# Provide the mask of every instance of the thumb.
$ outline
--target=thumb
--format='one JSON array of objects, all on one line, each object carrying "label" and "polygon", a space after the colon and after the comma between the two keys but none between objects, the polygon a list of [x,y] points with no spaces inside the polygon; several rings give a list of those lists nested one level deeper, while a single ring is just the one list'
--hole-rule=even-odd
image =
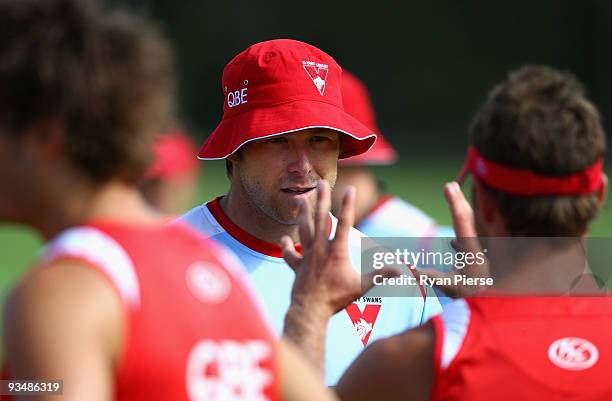
[{"label": "thumb", "polygon": [[295,248],[295,245],[291,237],[287,236],[283,236],[281,239],[282,255],[285,260],[291,269],[297,274],[297,270],[299,269],[302,257]]}]

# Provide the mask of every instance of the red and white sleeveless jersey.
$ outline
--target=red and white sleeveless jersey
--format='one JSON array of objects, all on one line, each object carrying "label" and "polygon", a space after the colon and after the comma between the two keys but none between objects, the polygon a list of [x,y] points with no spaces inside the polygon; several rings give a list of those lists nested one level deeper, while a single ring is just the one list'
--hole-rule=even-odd
[{"label": "red and white sleeveless jersey", "polygon": [[235,257],[222,248],[183,225],[137,227],[112,223],[94,223],[66,230],[48,245],[43,260],[45,264],[62,259],[77,259],[98,271],[112,283],[122,300],[126,313],[124,346],[116,374],[116,399],[133,401],[168,400],[278,400],[278,374],[276,368],[276,354],[272,330],[262,313],[244,276],[243,269]]},{"label": "red and white sleeveless jersey", "polygon": [[442,314],[432,319],[436,331],[435,374],[431,400],[511,401],[574,400],[579,401],[612,400],[612,383],[610,377],[612,370],[612,298],[608,297],[480,297],[459,300],[447,306]]}]

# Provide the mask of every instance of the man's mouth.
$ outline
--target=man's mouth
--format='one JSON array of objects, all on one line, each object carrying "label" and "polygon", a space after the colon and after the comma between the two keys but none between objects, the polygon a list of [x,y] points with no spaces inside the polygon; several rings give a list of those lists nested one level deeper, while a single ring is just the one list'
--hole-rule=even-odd
[{"label": "man's mouth", "polygon": [[296,187],[291,187],[287,188],[283,188],[280,190],[288,194],[297,195],[305,194],[314,190],[317,187],[302,187],[304,188]]}]

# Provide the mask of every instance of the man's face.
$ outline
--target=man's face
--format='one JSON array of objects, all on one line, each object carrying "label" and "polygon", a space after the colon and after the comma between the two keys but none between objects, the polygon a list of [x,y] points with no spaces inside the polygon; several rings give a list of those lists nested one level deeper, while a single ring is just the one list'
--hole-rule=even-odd
[{"label": "man's face", "polygon": [[313,211],[316,200],[316,186],[321,179],[327,180],[333,189],[336,179],[340,142],[337,132],[326,129],[306,129],[295,133],[263,139],[244,146],[240,155],[230,158],[233,164],[232,185],[240,185],[248,201],[262,213],[280,223],[291,225],[296,224],[300,199],[309,202]]}]

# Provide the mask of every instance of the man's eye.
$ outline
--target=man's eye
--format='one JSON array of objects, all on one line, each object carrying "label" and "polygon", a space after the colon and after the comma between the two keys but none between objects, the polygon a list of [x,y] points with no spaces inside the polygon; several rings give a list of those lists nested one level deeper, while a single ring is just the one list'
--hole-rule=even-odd
[{"label": "man's eye", "polygon": [[286,142],[286,138],[279,137],[277,138],[272,138],[267,141],[269,143],[284,143]]},{"label": "man's eye", "polygon": [[331,138],[330,138],[326,136],[314,136],[310,139],[314,142],[320,142],[331,141]]}]

